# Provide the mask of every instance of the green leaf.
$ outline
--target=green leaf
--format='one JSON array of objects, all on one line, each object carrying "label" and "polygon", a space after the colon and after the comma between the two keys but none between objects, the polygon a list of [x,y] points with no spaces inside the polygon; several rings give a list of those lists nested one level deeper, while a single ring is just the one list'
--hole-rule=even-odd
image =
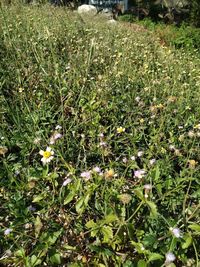
[{"label": "green leaf", "polygon": [[155,182],[159,181],[160,174],[160,170],[158,164],[156,167],[155,177],[154,180]]},{"label": "green leaf", "polygon": [[187,227],[190,228],[192,230],[197,231],[195,232],[200,233],[200,225],[198,224],[192,224]]},{"label": "green leaf", "polygon": [[147,250],[145,250],[143,244],[142,243],[138,243],[134,241],[130,241],[131,244],[135,247],[136,251],[140,254],[145,254],[149,251]]},{"label": "green leaf", "polygon": [[150,254],[149,255],[148,262],[159,260],[163,258],[163,256],[157,253],[152,253]]},{"label": "green leaf", "polygon": [[185,242],[182,244],[182,249],[186,249],[187,248],[191,245],[193,240],[191,234],[189,233],[187,233],[184,237]]},{"label": "green leaf", "polygon": [[102,221],[102,223],[107,224],[114,222],[114,221],[118,220],[118,217],[114,214],[108,214],[110,215],[106,215],[105,217]]},{"label": "green leaf", "polygon": [[67,245],[63,245],[62,247],[67,250],[70,250],[75,251],[76,249],[77,248],[72,246],[65,244]]},{"label": "green leaf", "polygon": [[76,212],[80,214],[81,213],[82,213],[84,209],[84,205],[85,197],[84,196],[80,198],[77,202],[75,206]]},{"label": "green leaf", "polygon": [[66,205],[71,202],[76,194],[76,192],[75,191],[71,191],[67,196],[64,201],[64,205]]},{"label": "green leaf", "polygon": [[85,195],[84,198],[84,205],[87,206],[91,195],[89,194],[91,193],[89,193]]},{"label": "green leaf", "polygon": [[138,189],[135,189],[134,192],[138,198],[142,200],[143,202],[145,199],[143,193],[143,191]]},{"label": "green leaf", "polygon": [[32,255],[30,259],[31,265],[31,267],[33,267],[41,264],[42,261],[40,261],[42,260],[36,257],[38,256]]},{"label": "green leaf", "polygon": [[107,226],[103,226],[100,231],[101,231],[101,232],[103,235],[103,241],[104,243],[108,243],[113,237],[113,231],[111,227]]},{"label": "green leaf", "polygon": [[155,205],[156,204],[150,201],[146,201],[147,205],[150,207],[151,213],[154,217],[157,217],[157,206]]},{"label": "green leaf", "polygon": [[128,223],[127,226],[128,234],[130,239],[133,240],[135,236],[135,231],[134,227],[132,223]]},{"label": "green leaf", "polygon": [[48,233],[47,236],[47,240],[44,241],[49,245],[47,246],[52,246],[56,242],[58,238],[61,234],[63,230],[61,229],[62,230],[51,233]]},{"label": "green leaf", "polygon": [[25,251],[22,247],[21,249],[18,250],[13,254],[17,257],[24,258],[25,256]]},{"label": "green leaf", "polygon": [[123,264],[123,267],[134,267],[134,263],[132,261],[128,260]]},{"label": "green leaf", "polygon": [[91,220],[87,222],[86,225],[87,228],[94,228],[98,225],[93,221],[95,220]]},{"label": "green leaf", "polygon": [[57,265],[61,264],[61,255],[58,253],[56,253],[50,257],[50,262],[53,264]]},{"label": "green leaf", "polygon": [[137,267],[147,267],[147,264],[145,260],[139,260],[137,264]]},{"label": "green leaf", "polygon": [[158,239],[156,233],[147,233],[143,238],[142,243],[143,243],[145,247],[151,248],[154,247],[154,249],[157,245],[158,241],[157,241]]},{"label": "green leaf", "polygon": [[39,216],[37,216],[34,223],[35,231],[35,237],[37,238],[39,235],[43,225]]},{"label": "green leaf", "polygon": [[44,197],[44,194],[42,194],[38,195],[34,196],[34,197],[32,201],[34,203],[40,202]]}]

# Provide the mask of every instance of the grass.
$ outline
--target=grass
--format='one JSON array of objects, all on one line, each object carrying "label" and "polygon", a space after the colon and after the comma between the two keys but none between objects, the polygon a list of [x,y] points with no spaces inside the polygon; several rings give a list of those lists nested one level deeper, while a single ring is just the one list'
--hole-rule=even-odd
[{"label": "grass", "polygon": [[147,31],[135,31],[130,27],[110,25],[100,18],[82,18],[77,15],[64,9],[48,6],[29,6],[17,5],[10,7],[1,7],[0,18],[0,131],[1,135],[0,158],[0,195],[1,199],[0,216],[0,262],[2,266],[122,266],[126,267],[133,266],[199,266],[199,178],[200,98],[200,78],[199,74],[200,58],[197,52],[161,45],[158,37]]}]

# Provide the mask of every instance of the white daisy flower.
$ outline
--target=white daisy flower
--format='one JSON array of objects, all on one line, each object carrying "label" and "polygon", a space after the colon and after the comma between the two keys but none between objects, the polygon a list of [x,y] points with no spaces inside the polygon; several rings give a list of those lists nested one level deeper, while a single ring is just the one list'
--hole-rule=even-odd
[{"label": "white daisy flower", "polygon": [[41,150],[40,151],[39,153],[42,157],[41,161],[42,161],[44,165],[48,163],[52,160],[54,156],[52,155],[54,155],[54,151],[49,147],[47,147],[45,151]]}]

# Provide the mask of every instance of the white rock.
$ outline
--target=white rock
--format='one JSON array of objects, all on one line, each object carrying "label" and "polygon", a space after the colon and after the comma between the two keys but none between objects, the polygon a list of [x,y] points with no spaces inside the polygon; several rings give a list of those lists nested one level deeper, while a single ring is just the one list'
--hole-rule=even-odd
[{"label": "white rock", "polygon": [[91,5],[88,5],[84,4],[80,6],[79,6],[77,10],[79,14],[83,14],[87,13],[88,14],[95,15],[97,12],[97,10],[95,6]]},{"label": "white rock", "polygon": [[117,24],[117,21],[113,19],[111,19],[106,22],[110,25],[114,25]]}]

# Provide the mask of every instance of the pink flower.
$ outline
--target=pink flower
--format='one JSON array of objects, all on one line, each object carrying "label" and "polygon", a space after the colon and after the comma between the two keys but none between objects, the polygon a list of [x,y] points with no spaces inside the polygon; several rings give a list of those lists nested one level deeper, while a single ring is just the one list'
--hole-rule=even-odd
[{"label": "pink flower", "polygon": [[166,260],[165,263],[168,264],[172,262],[176,259],[175,255],[171,252],[169,252],[164,256],[166,256]]},{"label": "pink flower", "polygon": [[4,235],[9,235],[12,231],[12,229],[11,228],[7,228],[4,232]]},{"label": "pink flower", "polygon": [[139,179],[143,178],[146,173],[146,171],[144,170],[138,170],[134,171],[134,177]]},{"label": "pink flower", "polygon": [[180,229],[176,227],[174,228],[171,227],[170,230],[175,237],[177,238],[181,238],[182,234],[181,236],[181,232]]},{"label": "pink flower", "polygon": [[86,171],[81,173],[81,177],[84,178],[85,181],[87,181],[91,179],[91,172],[90,171]]},{"label": "pink flower", "polygon": [[93,168],[93,172],[100,173],[101,171],[100,167],[97,166]]}]

